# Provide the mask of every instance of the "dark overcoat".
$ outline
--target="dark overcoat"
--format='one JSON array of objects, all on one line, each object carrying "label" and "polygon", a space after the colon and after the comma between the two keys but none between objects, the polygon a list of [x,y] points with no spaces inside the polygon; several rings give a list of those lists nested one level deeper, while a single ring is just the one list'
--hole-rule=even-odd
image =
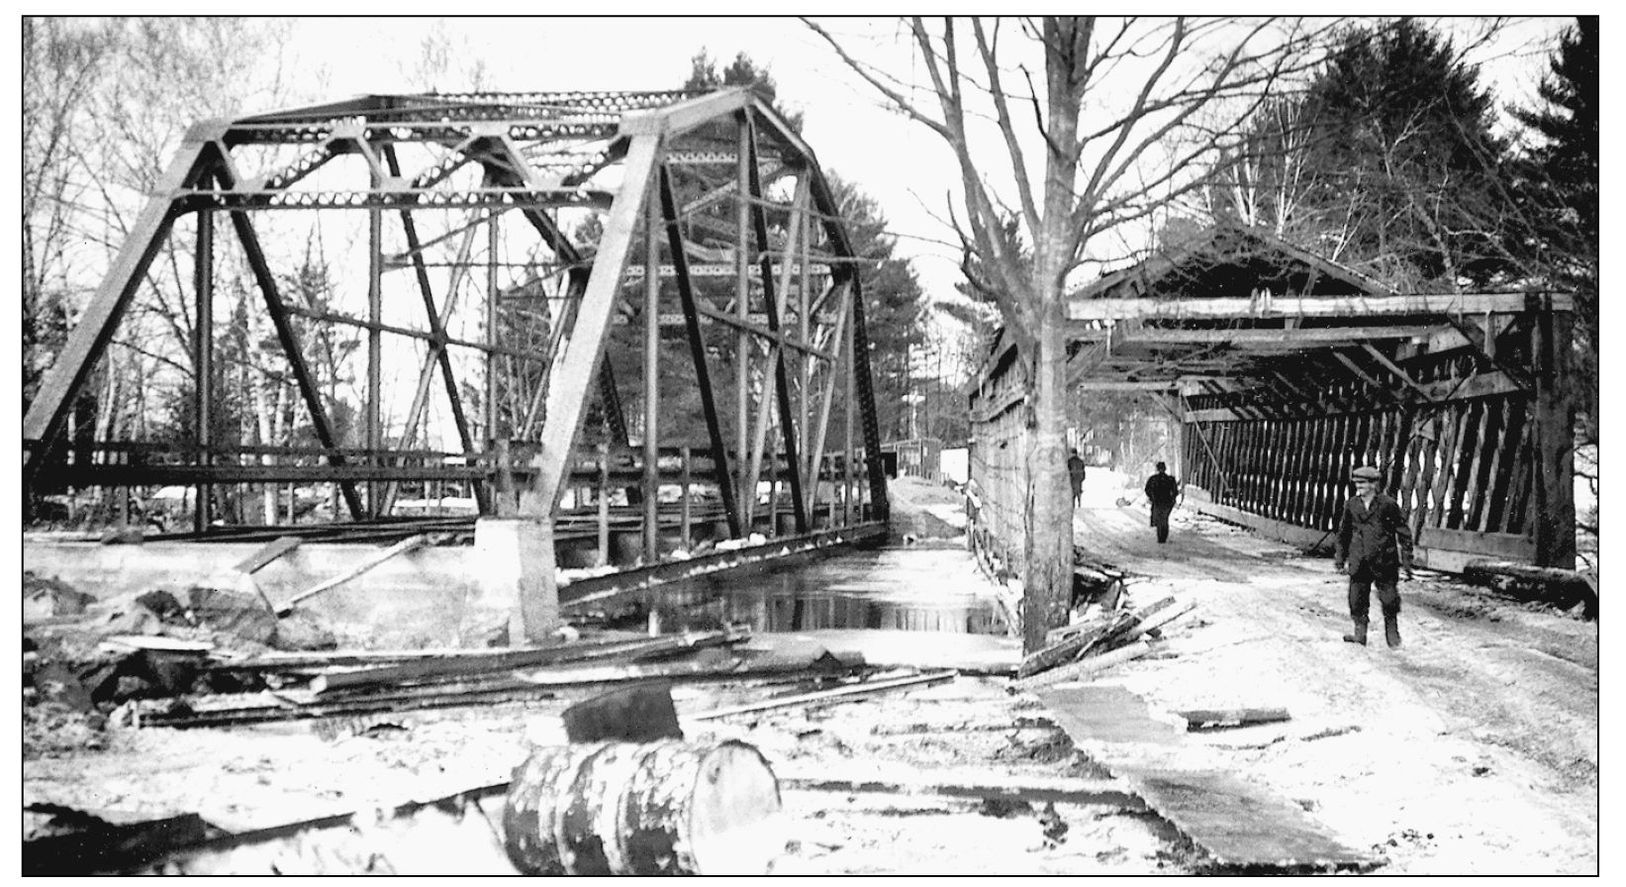
[{"label": "dark overcoat", "polygon": [[1382,493],[1377,493],[1369,506],[1358,495],[1350,498],[1344,508],[1339,525],[1335,558],[1336,564],[1348,566],[1350,576],[1366,575],[1375,580],[1389,582],[1397,581],[1401,567],[1412,568],[1413,540],[1405,514],[1394,499]]}]

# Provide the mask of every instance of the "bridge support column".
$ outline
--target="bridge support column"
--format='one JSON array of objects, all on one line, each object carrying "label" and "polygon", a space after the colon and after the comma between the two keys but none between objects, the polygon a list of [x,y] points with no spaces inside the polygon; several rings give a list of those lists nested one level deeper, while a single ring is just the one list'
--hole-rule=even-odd
[{"label": "bridge support column", "polygon": [[476,521],[475,549],[480,599],[490,606],[498,606],[505,602],[510,606],[509,641],[512,646],[545,641],[560,625],[559,606],[556,585],[552,578],[555,562],[551,525],[547,521],[528,518],[504,518],[482,517]]}]

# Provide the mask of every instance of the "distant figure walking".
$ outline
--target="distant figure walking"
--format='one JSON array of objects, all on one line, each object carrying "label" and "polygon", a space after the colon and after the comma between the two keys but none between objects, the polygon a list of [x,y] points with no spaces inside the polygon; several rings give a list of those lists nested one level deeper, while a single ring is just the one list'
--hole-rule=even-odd
[{"label": "distant figure walking", "polygon": [[1067,465],[1071,486],[1074,508],[1079,507],[1081,500],[1082,487],[1086,474],[1086,464],[1079,455],[1078,450],[1075,448],[1070,451],[1070,455],[1067,461]]},{"label": "distant figure walking", "polygon": [[1167,543],[1169,531],[1169,517],[1180,496],[1180,488],[1176,479],[1166,473],[1166,464],[1160,461],[1155,464],[1156,473],[1151,476],[1145,484],[1144,491],[1151,507],[1151,518],[1150,525],[1156,529],[1158,543]]},{"label": "distant figure walking", "polygon": [[1376,467],[1366,466],[1355,469],[1350,475],[1357,492],[1345,505],[1339,524],[1335,558],[1335,568],[1349,576],[1348,603],[1354,627],[1353,633],[1343,637],[1346,642],[1366,645],[1371,588],[1375,583],[1384,620],[1387,646],[1394,649],[1401,645],[1398,623],[1400,600],[1397,584],[1400,572],[1409,581],[1412,577],[1413,539],[1404,513],[1396,501],[1379,490],[1380,473]]}]

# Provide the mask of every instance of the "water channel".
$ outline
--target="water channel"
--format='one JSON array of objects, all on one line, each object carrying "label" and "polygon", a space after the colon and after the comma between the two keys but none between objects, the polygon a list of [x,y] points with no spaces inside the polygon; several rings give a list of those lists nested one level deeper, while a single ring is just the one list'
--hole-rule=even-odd
[{"label": "water channel", "polygon": [[990,586],[978,573],[975,563],[963,547],[906,546],[797,556],[662,585],[645,600],[659,612],[665,632],[681,627],[706,627],[724,623],[743,624],[758,632],[799,632],[826,629],[861,629],[996,635],[1005,634],[1005,623]]}]

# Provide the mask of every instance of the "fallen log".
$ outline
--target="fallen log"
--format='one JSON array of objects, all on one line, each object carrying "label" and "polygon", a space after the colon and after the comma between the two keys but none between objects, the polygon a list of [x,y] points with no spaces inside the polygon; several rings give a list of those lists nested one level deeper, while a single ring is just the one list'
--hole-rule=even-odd
[{"label": "fallen log", "polygon": [[853,698],[897,689],[927,686],[952,680],[958,675],[957,671],[950,669],[886,681],[863,682],[830,690],[776,698],[748,704],[717,709],[688,716],[689,720],[709,720],[733,715],[752,713],[787,707],[842,701]]},{"label": "fallen log", "polygon": [[1584,618],[1597,619],[1598,603],[1597,587],[1587,573],[1571,570],[1502,561],[1476,560],[1465,565],[1462,575],[1466,583],[1493,588],[1521,600],[1545,603],[1564,609],[1582,605]]},{"label": "fallen log", "polygon": [[1187,731],[1192,732],[1291,720],[1287,710],[1282,708],[1241,708],[1239,709],[1203,709],[1174,712],[1187,721]]}]

